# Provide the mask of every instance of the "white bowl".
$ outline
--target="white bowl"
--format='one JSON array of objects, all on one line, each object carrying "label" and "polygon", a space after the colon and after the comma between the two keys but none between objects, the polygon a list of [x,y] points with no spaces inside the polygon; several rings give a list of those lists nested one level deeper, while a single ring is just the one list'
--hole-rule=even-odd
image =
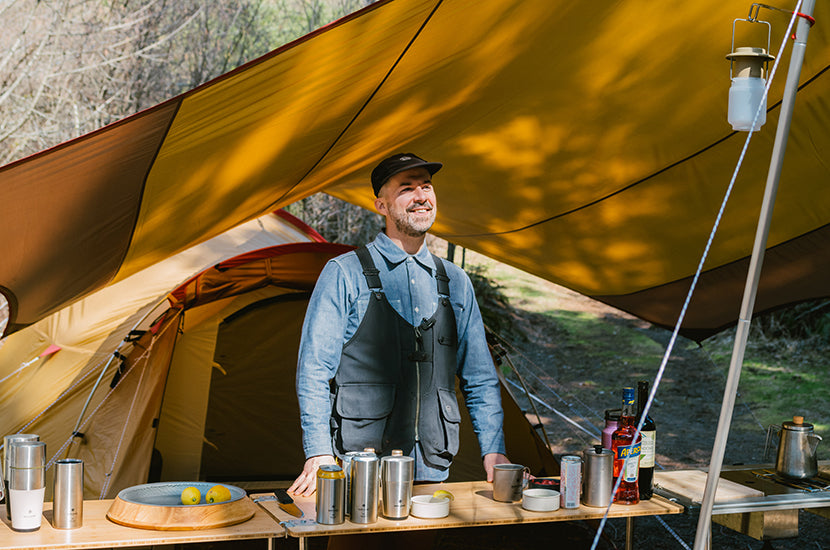
[{"label": "white bowl", "polygon": [[529,511],[546,512],[558,510],[560,506],[560,492],[550,489],[534,488],[524,490],[522,498],[522,508]]},{"label": "white bowl", "polygon": [[450,499],[447,497],[434,497],[430,495],[417,495],[412,497],[411,504],[411,515],[416,517],[428,519],[433,518],[441,518],[449,516]]}]

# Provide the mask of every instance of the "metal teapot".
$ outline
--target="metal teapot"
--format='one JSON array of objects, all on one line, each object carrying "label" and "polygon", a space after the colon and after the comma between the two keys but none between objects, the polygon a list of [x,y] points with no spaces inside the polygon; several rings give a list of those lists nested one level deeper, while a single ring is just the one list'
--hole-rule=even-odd
[{"label": "metal teapot", "polygon": [[788,421],[781,426],[768,426],[766,447],[768,448],[772,434],[776,433],[779,440],[775,471],[782,476],[797,479],[805,479],[815,477],[818,473],[818,468],[816,450],[818,443],[823,439],[813,432],[814,428],[812,424],[804,422],[803,416],[794,416],[792,422]]}]

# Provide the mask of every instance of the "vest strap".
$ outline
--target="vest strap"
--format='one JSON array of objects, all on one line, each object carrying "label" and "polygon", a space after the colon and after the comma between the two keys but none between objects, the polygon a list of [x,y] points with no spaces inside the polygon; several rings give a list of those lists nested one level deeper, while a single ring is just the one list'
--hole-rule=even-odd
[{"label": "vest strap", "polygon": [[355,250],[362,267],[364,276],[366,278],[367,284],[370,290],[382,290],[382,284],[379,275],[379,271],[375,266],[370,253],[366,246],[361,246]]},{"label": "vest strap", "polygon": [[449,284],[450,280],[446,272],[446,270],[442,260],[437,256],[433,254],[433,258],[436,266],[436,278],[438,290],[438,294],[442,296],[449,296],[450,293],[449,288]]}]

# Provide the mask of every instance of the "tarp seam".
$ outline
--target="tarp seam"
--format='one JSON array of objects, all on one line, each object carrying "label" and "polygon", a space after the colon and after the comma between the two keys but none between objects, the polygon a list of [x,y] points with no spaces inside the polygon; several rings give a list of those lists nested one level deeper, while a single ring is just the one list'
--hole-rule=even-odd
[{"label": "tarp seam", "polygon": [[278,204],[298,186],[313,172],[332,150],[365,110],[383,86],[391,76],[404,57],[418,38],[443,2],[443,0],[438,0],[437,2],[403,50],[373,91],[369,95],[363,104],[357,111],[352,118],[343,128],[330,145],[305,173],[300,177],[298,181],[285,191],[274,204]]}]

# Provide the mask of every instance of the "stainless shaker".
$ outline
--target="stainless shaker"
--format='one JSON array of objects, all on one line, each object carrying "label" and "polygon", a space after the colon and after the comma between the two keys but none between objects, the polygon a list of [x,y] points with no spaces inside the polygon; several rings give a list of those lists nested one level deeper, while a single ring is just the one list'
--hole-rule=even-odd
[{"label": "stainless shaker", "polygon": [[35,434],[14,434],[4,436],[3,448],[4,452],[2,463],[2,476],[5,492],[6,514],[7,518],[11,521],[11,513],[9,491],[9,478],[10,474],[9,469],[9,447],[13,441],[39,441],[39,436]]},{"label": "stainless shaker", "polygon": [[381,457],[381,469],[382,503],[381,507],[382,515],[389,519],[405,519],[409,515],[414,477],[414,461],[413,457],[403,456],[401,450],[393,450],[391,456]]},{"label": "stainless shaker", "polygon": [[610,449],[604,448],[600,445],[595,445],[594,447],[583,452],[584,464],[584,469],[582,493],[582,504],[591,507],[607,507],[611,501],[614,480],[613,475],[613,453]]},{"label": "stainless shaker", "polygon": [[39,529],[41,525],[45,488],[46,447],[45,442],[35,441],[12,441],[7,452],[9,463],[9,497],[11,509],[11,526],[14,531],[34,531]]},{"label": "stainless shaker", "polygon": [[364,453],[361,455],[352,457],[350,477],[351,481],[351,498],[349,505],[351,522],[360,524],[376,523],[378,516],[378,498],[379,494],[378,479],[379,460],[374,453]]},{"label": "stainless shaker", "polygon": [[319,467],[317,472],[316,489],[317,496],[316,501],[316,523],[327,525],[342,524],[345,520],[345,475],[341,467],[337,465],[327,464]]},{"label": "stainless shaker", "polygon": [[83,514],[83,497],[84,463],[79,459],[63,459],[55,462],[54,488],[53,495],[53,515],[52,526],[57,529],[74,529],[82,526]]}]

